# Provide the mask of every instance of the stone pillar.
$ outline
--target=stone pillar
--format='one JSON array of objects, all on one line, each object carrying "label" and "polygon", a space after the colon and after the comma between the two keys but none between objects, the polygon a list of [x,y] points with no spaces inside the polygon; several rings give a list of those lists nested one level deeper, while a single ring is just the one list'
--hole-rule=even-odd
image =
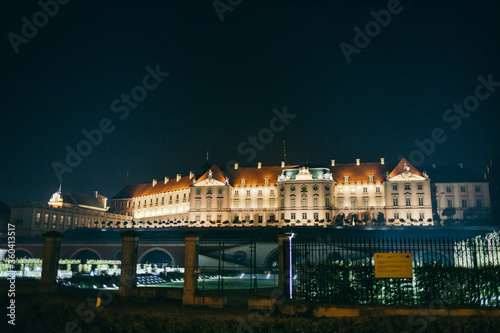
[{"label": "stone pillar", "polygon": [[42,273],[41,280],[39,286],[39,293],[55,293],[57,290],[56,278],[57,276],[58,264],[60,256],[60,247],[61,241],[63,234],[56,231],[51,231],[43,234],[44,240],[43,254]]},{"label": "stone pillar", "polygon": [[183,301],[183,305],[195,305],[195,293],[197,289],[198,275],[196,272],[198,269],[198,246],[199,238],[196,233],[185,233],[185,259],[184,270]]},{"label": "stone pillar", "polygon": [[278,265],[279,271],[279,278],[278,282],[280,291],[285,297],[287,300],[289,297],[289,275],[290,277],[289,270],[289,246],[290,242],[289,241],[290,233],[279,233],[278,236],[278,249],[279,261]]},{"label": "stone pillar", "polygon": [[120,234],[122,238],[122,250],[121,269],[121,273],[119,291],[119,295],[126,297],[132,295],[132,290],[136,287],[137,279],[136,269],[137,267],[138,253],[139,233],[133,230],[129,230]]}]

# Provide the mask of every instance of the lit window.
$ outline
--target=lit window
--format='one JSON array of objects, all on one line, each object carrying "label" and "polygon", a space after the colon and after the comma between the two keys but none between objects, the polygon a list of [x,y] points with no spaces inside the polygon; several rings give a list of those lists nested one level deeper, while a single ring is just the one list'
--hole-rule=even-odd
[{"label": "lit window", "polygon": [[239,195],[239,191],[237,190],[235,190],[234,193],[234,195]]},{"label": "lit window", "polygon": [[307,199],[306,198],[302,198],[302,207],[307,207]]},{"label": "lit window", "polygon": [[259,189],[258,191],[258,195],[261,196],[262,194],[262,189]]},{"label": "lit window", "polygon": [[376,193],[380,193],[380,186],[377,186],[376,189]]},{"label": "lit window", "polygon": [[345,175],[344,178],[344,182],[349,182],[349,176]]},{"label": "lit window", "polygon": [[370,172],[369,178],[368,176],[370,182],[372,182],[374,178],[373,179],[373,174]]},{"label": "lit window", "polygon": [[220,212],[222,209],[222,200],[218,200],[217,207],[217,208]]},{"label": "lit window", "polygon": [[363,201],[365,209],[367,206],[368,208],[368,200],[365,200]]},{"label": "lit window", "polygon": [[367,187],[363,187],[363,193],[367,193],[368,192],[368,188]]},{"label": "lit window", "polygon": [[200,200],[196,200],[195,203],[195,209],[198,210],[199,210],[201,206],[201,202]]},{"label": "lit window", "polygon": [[251,191],[249,190],[248,191],[247,189],[246,194],[248,197],[251,193]]}]

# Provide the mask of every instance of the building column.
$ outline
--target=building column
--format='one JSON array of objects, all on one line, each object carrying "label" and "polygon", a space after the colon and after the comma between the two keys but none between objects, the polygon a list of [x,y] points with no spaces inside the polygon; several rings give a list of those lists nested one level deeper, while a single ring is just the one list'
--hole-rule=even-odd
[{"label": "building column", "polygon": [[57,287],[56,280],[58,268],[58,264],[60,256],[60,246],[63,235],[62,233],[55,231],[51,231],[43,234],[44,240],[43,254],[42,273],[41,280],[39,286],[39,292],[48,294],[49,293],[54,293],[57,291]]},{"label": "building column", "polygon": [[197,272],[198,268],[198,250],[199,236],[195,233],[185,233],[185,255],[184,274],[183,297],[183,305],[191,305],[195,304],[195,293],[197,289],[198,276]]},{"label": "building column", "polygon": [[138,253],[139,233],[133,230],[129,230],[120,234],[122,238],[122,250],[121,269],[121,273],[119,291],[119,295],[127,297],[131,295],[133,290],[136,286],[137,280],[137,276],[136,271],[137,267]]}]

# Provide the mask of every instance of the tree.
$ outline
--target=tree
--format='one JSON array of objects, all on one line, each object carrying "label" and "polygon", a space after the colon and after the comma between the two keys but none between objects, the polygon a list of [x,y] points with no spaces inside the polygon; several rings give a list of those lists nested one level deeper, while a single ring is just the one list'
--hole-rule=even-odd
[{"label": "tree", "polygon": [[442,215],[447,217],[448,219],[452,219],[452,218],[456,213],[456,209],[453,207],[448,207],[444,209]]}]

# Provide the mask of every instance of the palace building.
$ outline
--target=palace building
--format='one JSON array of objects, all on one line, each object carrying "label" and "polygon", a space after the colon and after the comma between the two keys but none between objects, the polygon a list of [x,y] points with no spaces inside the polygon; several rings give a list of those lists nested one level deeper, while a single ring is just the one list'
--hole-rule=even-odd
[{"label": "palace building", "polygon": [[146,226],[238,226],[301,225],[362,224],[373,224],[383,222],[390,225],[433,225],[435,220],[450,217],[443,215],[443,197],[437,200],[436,193],[451,186],[456,191],[451,206],[456,208],[456,216],[450,218],[464,219],[467,208],[475,208],[474,217],[487,218],[490,214],[488,182],[473,177],[457,179],[458,183],[433,181],[430,175],[416,168],[404,158],[395,165],[387,165],[383,158],[378,163],[361,163],[359,159],[355,163],[337,164],[332,160],[330,166],[298,165],[263,166],[259,161],[256,167],[240,167],[236,162],[232,169],[223,171],[216,164],[197,179],[193,172],[186,176],[177,175],[173,180],[166,177],[161,182],[154,178],[152,183],[126,186],[110,200],[110,212],[123,215],[135,221],[141,221]]},{"label": "palace building", "polygon": [[429,173],[416,169],[406,158],[390,166],[382,157],[378,163],[361,163],[359,159],[354,163],[340,164],[332,160],[329,166],[313,165],[292,165],[264,166],[259,161],[255,167],[240,167],[237,162],[230,170],[222,170],[216,165],[207,165],[204,172],[199,178],[192,172],[185,176],[179,174],[174,178],[154,179],[148,184],[125,185],[110,201],[96,191],[93,196],[69,192],[63,195],[61,188],[53,194],[48,203],[18,203],[11,208],[10,223],[16,224],[19,236],[36,236],[51,230],[63,231],[78,228],[131,228],[257,226],[305,226],[360,225],[431,226],[446,220],[451,223],[460,220],[488,219],[492,216],[488,182],[467,171],[462,165],[456,168],[431,168]]}]

